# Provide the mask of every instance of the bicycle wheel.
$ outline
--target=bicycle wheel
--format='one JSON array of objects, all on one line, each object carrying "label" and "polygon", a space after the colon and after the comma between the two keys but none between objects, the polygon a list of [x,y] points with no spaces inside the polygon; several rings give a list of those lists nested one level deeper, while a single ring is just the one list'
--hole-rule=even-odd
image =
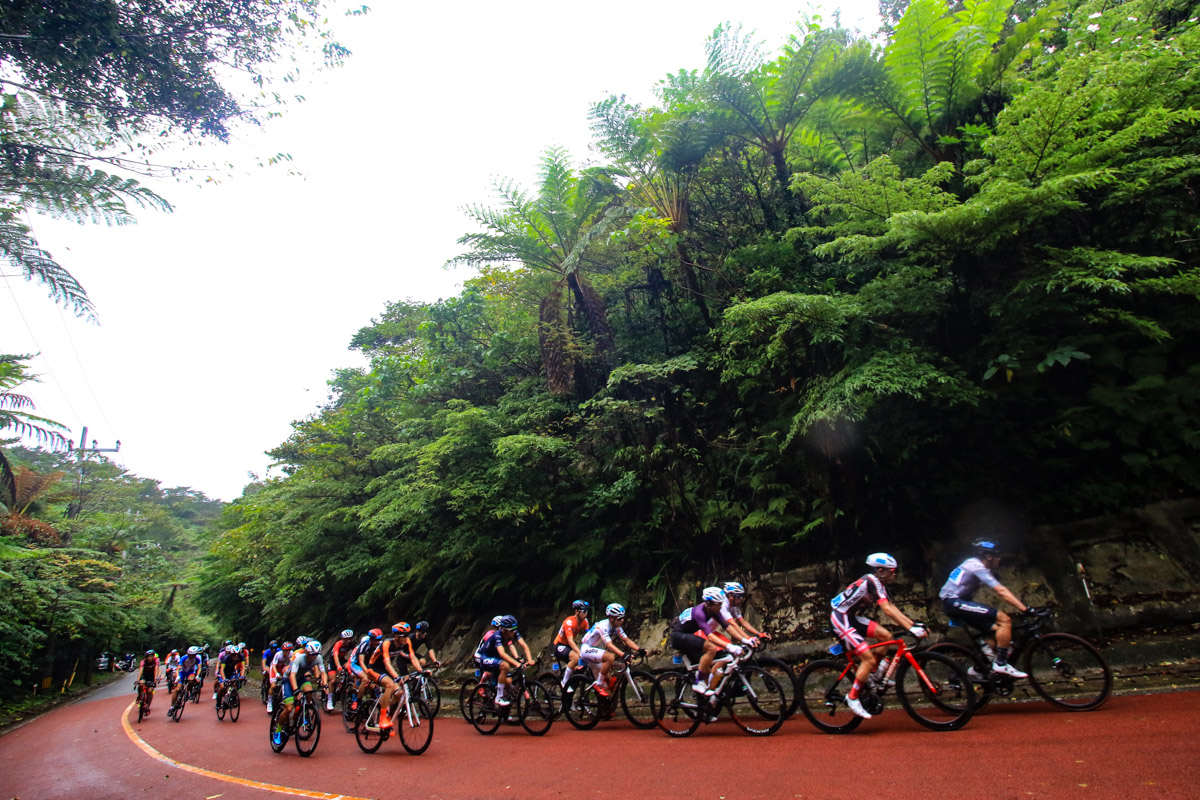
[{"label": "bicycle wheel", "polygon": [[1098,649],[1084,639],[1071,634],[1054,632],[1042,635],[1030,643],[1024,657],[1024,671],[1028,673],[1030,682],[1037,693],[1056,707],[1072,711],[1087,711],[1096,709],[1106,701],[1112,690],[1113,678],[1110,666]]},{"label": "bicycle wheel", "polygon": [[140,723],[143,719],[146,713],[144,688],[139,686],[137,702],[138,712],[137,722]]},{"label": "bicycle wheel", "polygon": [[732,718],[737,726],[750,735],[763,736],[772,734],[780,728],[787,717],[788,700],[775,678],[759,667],[744,666],[738,668],[738,674],[730,676],[724,691]]},{"label": "bicycle wheel", "polygon": [[522,725],[529,734],[536,736],[541,736],[548,732],[554,720],[554,706],[549,690],[539,681],[531,680],[526,683],[525,691],[516,698],[518,716]]},{"label": "bicycle wheel", "polygon": [[496,686],[481,682],[474,687],[469,696],[467,704],[467,715],[469,720],[479,733],[485,735],[492,735],[498,728],[502,718],[501,712],[495,704]]},{"label": "bicycle wheel", "polygon": [[785,700],[785,719],[794,715],[798,707],[798,679],[796,674],[788,664],[780,659],[772,657],[759,657],[751,660],[750,664],[764,671],[774,679],[784,694]]},{"label": "bicycle wheel", "polygon": [[267,703],[269,692],[269,685],[268,681],[265,677],[260,683],[260,699],[264,707]]},{"label": "bicycle wheel", "polygon": [[363,700],[356,715],[356,723],[354,729],[357,743],[361,750],[367,753],[375,753],[389,736],[389,732],[382,730],[378,727],[379,708],[379,700]]},{"label": "bicycle wheel", "polygon": [[231,722],[237,722],[240,716],[240,697],[238,693],[234,692],[228,699],[228,711]]},{"label": "bicycle wheel", "polygon": [[297,750],[302,757],[310,757],[315,750],[320,738],[321,722],[321,715],[317,706],[311,701],[304,701],[298,711],[299,717],[296,723],[295,745]]},{"label": "bicycle wheel", "polygon": [[276,753],[282,752],[286,744],[288,738],[288,734],[282,730],[278,719],[282,710],[281,706],[276,706],[273,710],[271,716],[268,730],[271,749]]},{"label": "bicycle wheel", "polygon": [[568,685],[569,703],[565,706],[564,713],[569,723],[574,727],[580,730],[588,730],[596,727],[600,720],[602,713],[601,706],[602,700],[592,682],[589,675],[581,674],[572,677]]},{"label": "bicycle wheel", "polygon": [[422,682],[421,699],[426,703],[431,718],[436,717],[440,710],[442,701],[440,687],[433,675],[427,675]]},{"label": "bicycle wheel", "polygon": [[627,674],[627,679],[623,686],[620,698],[622,708],[627,718],[634,727],[641,729],[650,729],[655,727],[656,723],[650,702],[654,676],[644,670],[630,670]]},{"label": "bicycle wheel", "polygon": [[420,755],[427,750],[432,740],[434,723],[433,712],[424,700],[418,697],[412,697],[407,712],[402,701],[398,710],[394,725],[399,734],[401,744],[407,752],[413,755]]},{"label": "bicycle wheel", "polygon": [[856,728],[864,720],[852,712],[845,704],[845,700],[853,684],[854,672],[848,663],[829,660],[818,660],[809,663],[798,676],[799,689],[797,693],[798,708],[809,721],[822,732],[835,734],[848,733]]},{"label": "bicycle wheel", "polygon": [[670,736],[685,737],[694,732],[699,725],[701,717],[699,706],[691,691],[691,677],[687,673],[676,671],[661,673],[652,684],[650,692],[652,714],[658,727]]},{"label": "bicycle wheel", "polygon": [[546,671],[537,676],[537,681],[541,683],[547,690],[551,704],[551,713],[553,718],[556,718],[563,713],[563,699],[564,695],[561,683],[561,673],[557,673],[552,671]]},{"label": "bicycle wheel", "polygon": [[920,724],[932,730],[944,731],[959,729],[968,722],[974,710],[974,690],[965,669],[950,657],[935,652],[921,651],[910,654],[920,669],[915,669],[906,657],[895,673],[897,695],[907,713]]},{"label": "bicycle wheel", "polygon": [[[939,653],[950,658],[960,665],[964,671],[974,669],[981,674],[987,674],[979,668],[984,665],[977,663],[971,649],[953,642],[941,642],[928,648],[926,652],[934,652]],[[974,712],[977,713],[987,706],[993,698],[992,683],[985,678],[970,680],[976,691]]]},{"label": "bicycle wheel", "polygon": [[353,687],[347,687],[342,696],[342,718],[345,729],[349,733],[353,733],[357,726],[357,694]]},{"label": "bicycle wheel", "polygon": [[177,703],[173,706],[174,710],[173,718],[176,723],[180,723],[184,707],[187,701],[187,692],[186,688],[182,688],[177,696]]},{"label": "bicycle wheel", "polygon": [[466,681],[461,684],[459,696],[460,710],[464,720],[471,722],[469,701],[473,692],[478,685],[477,681]]},{"label": "bicycle wheel", "polygon": [[225,701],[227,700],[223,697],[215,703],[216,713],[218,720],[223,720],[225,716],[226,710]]}]

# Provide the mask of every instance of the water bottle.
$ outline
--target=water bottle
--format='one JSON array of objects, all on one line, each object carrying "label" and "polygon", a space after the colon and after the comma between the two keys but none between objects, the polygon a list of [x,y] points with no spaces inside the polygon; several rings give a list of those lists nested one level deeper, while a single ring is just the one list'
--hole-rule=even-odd
[{"label": "water bottle", "polygon": [[672,663],[676,665],[681,665],[683,661],[682,655],[678,654],[674,654],[672,658]]}]

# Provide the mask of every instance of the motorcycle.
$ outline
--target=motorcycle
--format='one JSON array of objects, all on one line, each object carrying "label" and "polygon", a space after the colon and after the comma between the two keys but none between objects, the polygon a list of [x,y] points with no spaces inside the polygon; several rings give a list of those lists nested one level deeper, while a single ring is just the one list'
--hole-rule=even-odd
[{"label": "motorcycle", "polygon": [[127,653],[122,657],[114,662],[114,669],[118,669],[128,673],[128,672],[132,672],[136,669],[137,661],[135,654],[131,653]]}]

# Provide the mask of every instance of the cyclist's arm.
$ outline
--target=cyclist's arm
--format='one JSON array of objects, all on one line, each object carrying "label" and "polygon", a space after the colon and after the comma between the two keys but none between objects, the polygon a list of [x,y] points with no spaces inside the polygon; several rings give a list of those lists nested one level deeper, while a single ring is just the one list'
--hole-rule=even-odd
[{"label": "cyclist's arm", "polygon": [[879,600],[879,606],[881,611],[898,624],[904,627],[905,630],[911,629],[916,623],[907,616],[888,600]]},{"label": "cyclist's arm", "polygon": [[1023,603],[1007,588],[1003,584],[998,584],[991,588],[999,597],[1020,611],[1026,611],[1028,607]]}]

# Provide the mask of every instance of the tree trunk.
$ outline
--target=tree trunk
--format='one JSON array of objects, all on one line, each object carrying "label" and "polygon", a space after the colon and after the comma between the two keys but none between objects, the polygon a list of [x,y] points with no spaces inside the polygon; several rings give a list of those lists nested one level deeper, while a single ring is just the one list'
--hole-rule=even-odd
[{"label": "tree trunk", "polygon": [[685,285],[695,302],[707,329],[711,330],[713,326],[712,320],[688,251],[686,245],[680,240],[677,244],[677,253],[680,260],[681,270]]}]

